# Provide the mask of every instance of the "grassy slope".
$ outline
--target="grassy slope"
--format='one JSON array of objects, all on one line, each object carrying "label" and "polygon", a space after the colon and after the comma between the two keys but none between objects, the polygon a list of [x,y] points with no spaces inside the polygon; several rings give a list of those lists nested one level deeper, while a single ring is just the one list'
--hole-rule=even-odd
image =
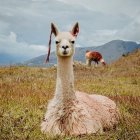
[{"label": "grassy slope", "polygon": [[79,139],[86,140],[98,139],[96,140],[113,139],[140,139],[140,49],[139,51],[128,56],[122,58],[118,61],[106,67],[90,68],[80,65],[76,65],[74,69],[75,75],[75,86],[76,90],[82,91],[86,92],[90,94],[96,93],[108,96],[116,101],[119,107],[121,114],[121,118],[120,123],[117,130],[108,131],[101,136],[89,135],[78,137],[53,137],[45,135],[40,132],[40,125],[44,115],[48,101],[48,100],[52,98],[54,93],[56,76],[56,69],[54,68],[45,69],[41,68],[17,67],[12,67],[0,68],[0,140],[17,140],[15,139],[23,140],[32,139],[30,140],[60,139],[75,140]]}]

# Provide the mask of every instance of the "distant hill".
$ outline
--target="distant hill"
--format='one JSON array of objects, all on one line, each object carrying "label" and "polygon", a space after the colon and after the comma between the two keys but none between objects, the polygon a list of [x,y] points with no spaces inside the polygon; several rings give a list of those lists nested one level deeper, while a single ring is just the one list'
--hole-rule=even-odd
[{"label": "distant hill", "polygon": [[25,61],[25,58],[21,58],[21,56],[16,56],[5,53],[0,53],[0,66],[13,65],[14,65],[14,64],[19,62],[20,59],[21,61],[22,63],[24,59]]},{"label": "distant hill", "polygon": [[[137,49],[140,48],[140,44],[135,43],[137,42],[130,41],[114,40],[112,41],[107,43],[103,45],[96,47],[95,46],[89,47],[76,48],[74,58],[75,61],[80,61],[84,63],[85,63],[85,54],[86,50],[98,51],[102,54],[104,58],[107,63],[110,63],[120,58],[121,56],[126,54],[132,52]],[[49,66],[53,65],[57,63],[57,60],[55,52],[52,52],[50,56],[50,62],[47,64],[45,64],[45,60],[47,55],[42,55],[38,57],[32,59],[25,62],[24,63],[25,65],[32,66]]]}]

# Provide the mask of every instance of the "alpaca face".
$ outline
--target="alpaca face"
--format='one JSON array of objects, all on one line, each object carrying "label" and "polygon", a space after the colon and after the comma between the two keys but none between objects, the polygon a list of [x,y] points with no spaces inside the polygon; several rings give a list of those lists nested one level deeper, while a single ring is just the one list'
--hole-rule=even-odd
[{"label": "alpaca face", "polygon": [[55,25],[52,22],[51,26],[52,32],[55,35],[56,39],[55,37],[56,48],[56,52],[57,56],[64,57],[68,57],[73,56],[75,48],[74,50],[74,48],[75,40],[79,31],[79,27],[78,23],[75,24],[73,28],[70,32],[59,32]]},{"label": "alpaca face", "polygon": [[73,55],[74,53],[74,49],[75,37],[69,32],[60,32],[57,36],[55,40],[56,46],[56,52],[57,56],[65,57],[69,57]]}]

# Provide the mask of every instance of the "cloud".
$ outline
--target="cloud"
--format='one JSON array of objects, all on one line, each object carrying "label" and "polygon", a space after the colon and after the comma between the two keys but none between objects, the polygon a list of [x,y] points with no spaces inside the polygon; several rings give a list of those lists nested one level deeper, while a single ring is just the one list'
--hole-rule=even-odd
[{"label": "cloud", "polygon": [[91,42],[89,43],[94,45],[92,46],[97,46],[103,44],[112,40],[118,39],[116,37],[116,33],[119,31],[114,29],[115,30],[110,30],[104,29],[106,30],[96,30],[96,32],[92,34],[93,39],[88,41]]},{"label": "cloud", "polygon": [[9,26],[9,23],[5,22],[0,20],[0,34],[2,34],[6,32]]},{"label": "cloud", "polygon": [[0,49],[0,53],[2,53],[2,52],[6,54],[8,54],[12,56],[21,56],[21,58],[28,59],[39,56],[40,55],[45,54],[45,53],[47,49],[45,45],[29,44],[26,42],[18,42],[17,39],[17,35],[13,32],[9,32],[11,33],[7,36],[0,36],[0,42],[1,46]]},{"label": "cloud", "polygon": [[119,33],[120,37],[121,38],[125,40],[132,40],[140,43],[140,16],[137,17],[129,24],[121,30],[120,31]]},{"label": "cloud", "polygon": [[56,0],[58,1],[66,4],[73,5],[78,5],[87,9],[87,10],[100,12],[102,13],[111,14],[109,15],[114,14],[121,14],[134,17],[140,10],[139,7],[140,9],[140,1],[138,0],[133,0],[135,1],[129,0],[122,0],[124,1],[120,0],[69,0],[71,1],[65,0]]},{"label": "cloud", "polygon": [[12,41],[10,42],[15,42],[15,44],[17,40],[17,36],[14,32],[10,32],[9,39]]}]

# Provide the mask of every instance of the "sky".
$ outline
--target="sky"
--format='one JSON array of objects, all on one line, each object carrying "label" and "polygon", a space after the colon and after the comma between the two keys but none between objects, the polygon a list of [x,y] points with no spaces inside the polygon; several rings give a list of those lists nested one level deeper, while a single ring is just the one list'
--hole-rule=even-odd
[{"label": "sky", "polygon": [[[10,61],[17,62],[21,62],[43,54],[46,54],[48,45],[50,30],[50,26],[51,22],[55,23],[60,31],[70,31],[73,26],[76,22],[79,22],[80,28],[80,32],[77,39],[76,43],[76,47],[81,47],[98,46],[113,40],[117,39],[134,41],[138,43],[140,42],[140,0],[0,0],[0,59],[0,63],[3,58],[3,63],[10,62]],[[52,50],[55,50],[55,46],[53,43]]]}]

